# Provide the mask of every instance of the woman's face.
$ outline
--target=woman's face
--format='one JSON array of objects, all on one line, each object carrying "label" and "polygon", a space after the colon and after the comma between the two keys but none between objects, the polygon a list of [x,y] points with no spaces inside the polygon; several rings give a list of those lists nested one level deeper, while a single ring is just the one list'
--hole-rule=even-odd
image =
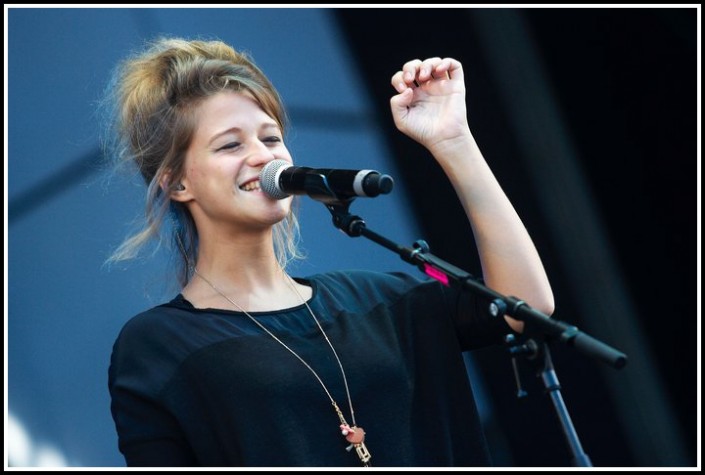
[{"label": "woman's face", "polygon": [[264,165],[274,159],[293,160],[283,142],[282,132],[276,122],[266,114],[249,94],[230,91],[223,91],[203,101],[196,111],[196,128],[186,156],[184,177],[181,181],[186,189],[176,194],[188,206],[201,232],[203,226],[225,227],[239,231],[260,231],[282,220],[289,213],[291,198],[275,201],[259,189],[259,174]]}]

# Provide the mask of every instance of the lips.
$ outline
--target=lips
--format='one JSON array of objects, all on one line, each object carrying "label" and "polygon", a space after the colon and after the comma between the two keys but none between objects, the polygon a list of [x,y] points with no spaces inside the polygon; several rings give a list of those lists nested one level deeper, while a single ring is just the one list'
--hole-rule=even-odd
[{"label": "lips", "polygon": [[258,177],[256,177],[249,180],[248,180],[238,187],[242,190],[249,192],[251,191],[260,190],[260,181]]}]

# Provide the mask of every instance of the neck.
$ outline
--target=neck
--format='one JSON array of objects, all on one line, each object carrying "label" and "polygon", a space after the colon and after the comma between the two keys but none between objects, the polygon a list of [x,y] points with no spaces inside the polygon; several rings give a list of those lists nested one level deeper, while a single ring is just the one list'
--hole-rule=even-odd
[{"label": "neck", "polygon": [[237,241],[239,242],[213,243],[207,244],[202,242],[199,246],[199,255],[196,265],[197,270],[212,281],[219,283],[221,287],[237,287],[244,290],[250,290],[263,287],[268,288],[282,282],[283,272],[276,258],[271,241],[265,243]]},{"label": "neck", "polygon": [[[301,304],[300,298],[292,289],[288,277],[277,261],[271,239],[255,238],[246,238],[240,235],[237,240],[206,239],[199,242],[199,256],[195,266],[198,272],[181,292],[197,308],[214,308],[235,309],[231,303],[219,293],[221,292],[247,311],[265,311],[289,308]],[[304,297],[310,296],[310,292],[303,288]]]}]

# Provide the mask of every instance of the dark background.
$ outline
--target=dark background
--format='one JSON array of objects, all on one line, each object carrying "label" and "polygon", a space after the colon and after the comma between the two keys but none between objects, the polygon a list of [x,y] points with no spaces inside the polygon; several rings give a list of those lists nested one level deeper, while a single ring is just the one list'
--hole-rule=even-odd
[{"label": "dark background", "polygon": [[[696,450],[696,387],[697,341],[696,276],[698,155],[697,138],[696,11],[651,9],[529,9],[521,11],[529,37],[533,41],[563,117],[563,126],[579,154],[579,165],[614,251],[612,255],[635,310],[634,316],[614,314],[613,318],[636,318],[646,336],[642,352],[653,351],[654,368],[674,407],[675,420],[670,421],[682,437],[684,460],[694,461]],[[583,328],[592,316],[575,311],[581,287],[600,275],[585,274],[577,286],[565,285],[571,275],[551,245],[551,234],[525,167],[535,166],[517,157],[527,153],[515,139],[507,116],[515,112],[501,103],[497,84],[488,73],[488,51],[473,25],[478,11],[437,9],[420,12],[403,10],[344,10],[337,16],[366,77],[390,75],[386,64],[441,55],[462,59],[468,87],[468,111],[471,127],[481,148],[530,231],[545,262],[558,301],[555,317]],[[465,269],[480,269],[476,256],[466,242],[470,229],[463,223],[463,212],[444,175],[420,147],[396,133],[388,111],[389,84],[372,83],[380,118],[405,180],[414,183],[410,189],[430,191],[409,196],[433,253]],[[570,458],[550,402],[529,369],[524,376],[525,385],[533,387],[529,400],[517,401],[507,358],[498,358],[494,350],[478,357],[497,409],[497,421],[512,448],[511,461],[517,465],[545,465],[547,451],[556,452],[552,462],[561,466]],[[599,377],[599,363],[571,350],[555,348],[554,360],[566,403],[587,453],[597,466],[637,465],[643,454],[632,454],[605,388],[589,382]],[[481,11],[484,16],[505,17],[506,11]],[[606,342],[623,351],[620,340]],[[494,28],[512,28],[497,21]],[[641,357],[638,353],[627,355],[633,360]],[[451,221],[456,232],[447,232]]]},{"label": "dark background", "polygon": [[[469,123],[480,148],[533,238],[545,264],[556,298],[555,317],[628,354],[629,364],[620,371],[564,345],[552,342],[551,351],[567,408],[585,450],[596,467],[699,467],[699,266],[698,35],[699,5],[683,8],[97,8],[39,8],[14,6],[5,10],[7,30],[7,115],[6,392],[6,446],[11,466],[122,466],[107,393],[107,369],[113,340],[128,317],[171,296],[160,255],[107,269],[103,262],[125,236],[142,207],[143,183],[106,172],[99,140],[104,130],[98,105],[114,64],[155,35],[218,38],[251,53],[282,94],[294,125],[287,144],[299,164],[324,168],[379,169],[395,176],[394,193],[373,200],[357,200],[351,210],[365,218],[370,228],[405,245],[423,237],[436,255],[478,276],[480,271],[470,228],[446,177],[425,150],[395,130],[389,110],[390,78],[408,59],[450,55],[462,61],[466,80]],[[523,385],[530,395],[518,401],[510,356],[501,346],[466,356],[495,465],[511,467],[570,466],[570,455],[554,410],[529,360],[518,361]],[[307,261],[294,270],[295,276],[348,267],[417,272],[388,251],[369,241],[344,237],[330,225],[330,217],[320,204],[302,200],[300,216]]]}]

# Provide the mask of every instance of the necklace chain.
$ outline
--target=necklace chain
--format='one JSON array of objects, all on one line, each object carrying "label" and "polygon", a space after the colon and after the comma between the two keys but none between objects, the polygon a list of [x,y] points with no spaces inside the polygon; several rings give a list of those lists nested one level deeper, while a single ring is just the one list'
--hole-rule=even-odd
[{"label": "necklace chain", "polygon": [[[342,425],[348,425],[342,412],[319,375],[304,359],[256,319],[242,307],[230,298],[216,286],[197,271],[196,267],[192,267],[194,274],[203,280],[219,294],[243,313],[260,328],[280,344],[299,360],[314,376],[318,381],[328,397],[338,416]],[[338,355],[330,340],[309,305],[297,289],[292,281],[291,277],[285,274],[288,283],[306,307],[327,342],[333,353],[339,366],[343,380],[348,401],[353,427],[357,426],[345,371]]]}]

